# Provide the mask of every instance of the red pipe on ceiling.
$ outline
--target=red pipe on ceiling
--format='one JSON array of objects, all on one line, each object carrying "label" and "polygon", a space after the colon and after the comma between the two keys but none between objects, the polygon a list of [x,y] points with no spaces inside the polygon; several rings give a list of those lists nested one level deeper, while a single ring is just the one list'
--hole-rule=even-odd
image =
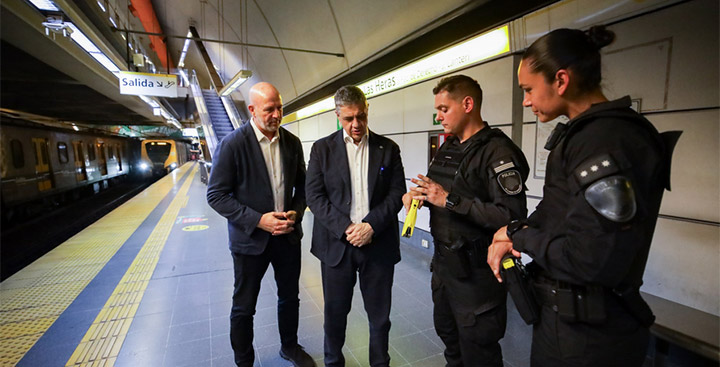
[{"label": "red pipe on ceiling", "polygon": [[[134,16],[138,17],[142,24],[146,32],[159,33],[163,33],[154,10],[151,0],[131,0],[130,10]],[[164,68],[167,70],[174,67],[172,61],[173,60],[168,60],[168,55],[167,46],[162,37],[150,35],[150,41],[151,47],[156,53]]]}]

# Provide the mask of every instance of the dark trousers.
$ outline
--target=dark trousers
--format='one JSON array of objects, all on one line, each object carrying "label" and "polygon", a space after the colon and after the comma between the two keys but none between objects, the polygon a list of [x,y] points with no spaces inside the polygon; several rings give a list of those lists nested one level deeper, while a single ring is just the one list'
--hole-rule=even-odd
[{"label": "dark trousers", "polygon": [[[579,322],[567,322],[561,319],[556,312],[552,309],[552,305],[546,304],[541,307],[541,321],[533,327],[533,336],[531,356],[531,367],[602,367],[606,366],[621,367],[639,367],[643,365],[649,341],[649,330],[641,325],[629,314],[622,307],[619,303],[608,294],[605,303],[607,318],[605,322],[593,325]],[[536,283],[536,292],[543,291],[542,287],[550,287]]]},{"label": "dark trousers", "polygon": [[379,261],[366,255],[365,249],[352,247],[347,249],[340,263],[334,268],[321,263],[324,298],[324,329],[325,333],[324,346],[324,358],[325,366],[345,366],[345,361],[342,351],[346,335],[347,316],[351,308],[353,292],[358,273],[360,281],[360,288],[369,322],[369,361],[371,366],[389,366],[390,357],[388,353],[389,333],[391,325],[389,317],[391,305],[391,294],[394,272],[394,264]]},{"label": "dark trousers", "polygon": [[283,236],[271,237],[265,251],[259,255],[245,255],[233,252],[234,272],[235,277],[232,310],[230,316],[230,332],[231,344],[234,351],[235,361],[238,366],[252,366],[254,362],[253,339],[253,322],[261,281],[269,265],[272,264],[278,291],[278,325],[282,347],[294,347],[297,343],[297,338],[299,303],[299,289],[298,284],[300,272],[300,257],[301,251],[300,244],[292,244],[287,242]]},{"label": "dark trousers", "polygon": [[[504,336],[507,316],[505,298],[505,292],[496,290],[497,282],[488,269],[473,269],[469,277],[462,279],[455,278],[445,266],[434,261],[431,283],[433,303],[433,316],[436,333],[443,341],[445,345],[444,355],[447,362],[447,367],[465,367],[478,366],[499,367],[503,366],[502,353],[499,340]],[[487,280],[492,279],[495,285]],[[488,297],[489,293],[496,296]]]}]

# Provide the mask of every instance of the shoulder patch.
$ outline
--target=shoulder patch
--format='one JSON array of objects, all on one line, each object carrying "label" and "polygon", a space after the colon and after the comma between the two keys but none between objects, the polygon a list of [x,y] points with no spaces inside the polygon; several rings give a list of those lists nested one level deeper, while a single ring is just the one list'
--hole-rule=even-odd
[{"label": "shoulder patch", "polygon": [[497,182],[504,192],[510,195],[515,195],[520,193],[523,189],[522,181],[522,177],[519,171],[515,169],[510,169],[500,173],[497,176]]},{"label": "shoulder patch", "polygon": [[596,156],[589,159],[584,162],[577,167],[574,172],[575,177],[580,186],[584,187],[602,178],[616,173],[620,171],[620,167],[610,154],[605,154]]}]

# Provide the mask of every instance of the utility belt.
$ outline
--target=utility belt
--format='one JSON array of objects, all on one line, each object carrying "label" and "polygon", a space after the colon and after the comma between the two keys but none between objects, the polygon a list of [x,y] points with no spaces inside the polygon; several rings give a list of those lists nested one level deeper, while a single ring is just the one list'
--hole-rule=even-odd
[{"label": "utility belt", "polygon": [[557,313],[561,320],[568,322],[582,322],[590,324],[604,323],[607,318],[606,307],[606,301],[610,296],[614,299],[643,326],[648,327],[653,324],[655,318],[650,308],[640,295],[639,290],[635,288],[628,288],[624,290],[614,289],[596,285],[577,285],[552,279],[539,275],[535,275],[533,284],[537,300],[540,305],[548,306]]},{"label": "utility belt", "polygon": [[568,322],[582,322],[592,324],[598,324],[604,322],[607,317],[605,307],[605,303],[606,291],[604,287],[598,286],[594,286],[576,285],[547,278],[537,275],[534,279],[534,286],[536,298],[541,306],[549,306],[553,311],[557,313],[561,320]]},{"label": "utility belt", "polygon": [[435,241],[435,253],[433,257],[433,262],[447,268],[453,276],[460,279],[468,277],[471,274],[472,268],[479,268],[486,265],[487,251],[487,245],[482,240],[468,241],[463,236],[450,243]]}]

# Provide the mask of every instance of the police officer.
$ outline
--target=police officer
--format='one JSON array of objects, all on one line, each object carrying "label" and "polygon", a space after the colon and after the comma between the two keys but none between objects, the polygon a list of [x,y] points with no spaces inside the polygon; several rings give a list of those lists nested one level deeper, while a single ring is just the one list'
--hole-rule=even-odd
[{"label": "police officer", "polygon": [[555,30],[537,40],[525,52],[518,73],[520,86],[525,92],[523,106],[531,108],[541,123],[565,114],[570,119],[567,124],[559,124],[545,146],[550,150],[543,199],[527,221],[514,222],[498,231],[488,252],[487,260],[500,281],[499,266],[503,256],[525,253],[533,257],[534,272],[533,285],[540,303],[540,322],[534,326],[531,359],[532,366],[641,366],[644,362],[649,335],[648,328],[655,318],[640,296],[639,291],[663,192],[669,181],[669,164],[672,148],[679,134],[663,136],[644,118],[630,108],[629,96],[609,102],[600,88],[601,70],[599,49],[613,41],[615,34],[602,27],[594,27],[586,32],[568,29]]},{"label": "police officer", "polygon": [[468,76],[458,75],[442,79],[433,90],[437,115],[446,133],[452,134],[440,148],[430,164],[428,176],[419,175],[413,182],[418,185],[402,197],[407,209],[414,198],[429,204],[431,232],[434,239],[435,252],[432,263],[433,274],[431,283],[434,306],[434,321],[436,332],[445,344],[445,356],[448,366],[502,366],[502,353],[498,341],[504,336],[506,320],[506,293],[502,286],[496,282],[490,269],[485,262],[487,248],[495,231],[512,220],[525,218],[527,213],[524,185],[529,169],[526,159],[520,149],[501,131],[490,127],[481,117],[482,90],[477,82]]}]

